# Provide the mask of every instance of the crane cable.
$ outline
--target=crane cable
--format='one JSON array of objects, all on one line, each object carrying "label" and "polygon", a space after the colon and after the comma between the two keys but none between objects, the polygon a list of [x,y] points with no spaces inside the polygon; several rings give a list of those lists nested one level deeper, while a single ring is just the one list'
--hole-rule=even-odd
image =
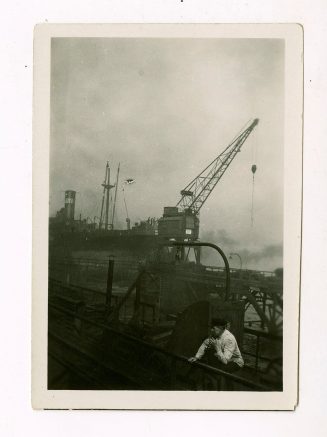
[{"label": "crane cable", "polygon": [[[251,168],[252,174],[252,193],[251,212],[251,227],[253,227],[254,223],[254,178],[257,168],[256,164],[253,164]],[[257,144],[254,138],[253,151],[253,157],[252,162],[256,162],[257,148]]]},{"label": "crane cable", "polygon": [[252,183],[252,197],[251,214],[251,227],[253,227],[254,221],[254,174],[256,170],[256,165],[252,165],[252,167],[251,169],[253,174]]}]

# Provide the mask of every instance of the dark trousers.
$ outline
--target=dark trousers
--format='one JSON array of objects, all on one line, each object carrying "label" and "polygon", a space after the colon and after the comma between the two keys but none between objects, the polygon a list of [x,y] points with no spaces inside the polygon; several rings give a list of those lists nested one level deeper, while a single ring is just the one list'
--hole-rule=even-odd
[{"label": "dark trousers", "polygon": [[234,362],[229,362],[226,364],[224,364],[220,362],[214,366],[229,373],[234,373],[240,370],[241,367],[237,364]]},{"label": "dark trousers", "polygon": [[[223,363],[218,360],[217,357],[212,354],[208,353],[205,360],[210,366],[215,367],[228,373],[233,374],[239,371],[241,368],[239,365],[234,362],[229,362],[226,364]],[[233,381],[230,378],[222,376],[220,379],[219,387],[221,387],[218,389],[225,391],[231,391],[235,390]]]},{"label": "dark trousers", "polygon": [[[228,362],[227,364],[219,363],[216,367],[224,371],[232,374],[235,373],[241,369],[241,367],[234,362]],[[225,377],[226,378],[222,378],[221,385],[221,390],[229,391],[233,391],[235,389],[234,387],[234,383],[232,379]]]}]

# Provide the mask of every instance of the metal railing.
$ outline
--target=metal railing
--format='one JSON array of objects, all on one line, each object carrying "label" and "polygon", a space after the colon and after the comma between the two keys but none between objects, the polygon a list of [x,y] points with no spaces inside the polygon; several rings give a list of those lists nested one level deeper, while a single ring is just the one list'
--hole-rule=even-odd
[{"label": "metal railing", "polygon": [[[104,333],[109,334],[108,339],[120,340],[137,348],[138,354],[134,358],[132,351],[125,370],[123,365],[124,359],[117,364],[117,355],[119,359],[119,351],[112,347],[111,353],[116,354],[116,364],[112,364],[110,354],[110,347],[108,347],[110,355],[105,358],[96,356],[84,348],[76,342],[73,344],[57,334],[49,331],[49,336],[55,336],[68,347],[83,355],[88,357],[91,361],[96,362],[99,366],[114,372],[120,372],[123,377],[129,378],[135,382],[142,384],[142,376],[138,381],[137,372],[137,367],[142,365],[142,372],[144,372],[144,357],[148,365],[148,370],[151,375],[151,388],[156,389],[160,388],[170,390],[178,389],[179,390],[235,390],[242,391],[246,390],[253,391],[274,391],[275,387],[265,385],[238,375],[229,373],[224,371],[202,363],[190,363],[187,357],[182,356],[166,351],[161,348],[125,333],[105,324],[94,321],[82,315],[78,315],[78,318],[87,324],[95,326],[102,329]],[[73,317],[77,317],[74,311],[68,310],[50,302],[49,307],[53,310]],[[159,361],[161,365],[160,371],[156,372],[156,367],[153,363]],[[75,363],[67,363],[71,366]],[[143,362],[138,360],[142,357]],[[95,368],[91,366],[90,371]],[[125,352],[129,353],[129,351],[125,349]]]},{"label": "metal railing", "polygon": [[[117,294],[113,291],[111,295],[111,305],[112,311],[108,311],[106,292],[92,289],[72,284],[68,285],[60,281],[50,278],[49,281],[49,288],[50,296],[56,296],[60,298],[66,299],[66,307],[72,306],[67,299],[72,298],[78,299],[88,306],[92,306],[97,305],[98,308],[104,315],[106,310],[110,320],[115,320],[127,324],[133,319],[140,326],[155,326],[158,316],[158,309],[156,305],[143,301],[139,283],[140,280],[147,272],[142,271],[129,288],[123,295]],[[251,327],[244,327],[244,333],[250,335],[252,339],[250,347],[243,348],[243,354],[249,358],[246,363],[248,368],[252,369],[256,373],[262,373],[263,363],[268,366],[276,357],[266,356],[261,352],[263,344],[261,339],[266,339],[272,342],[282,344],[282,336],[270,333],[257,329],[251,329]],[[246,321],[245,324],[262,324],[261,319],[254,321]],[[64,300],[60,303],[65,304]],[[136,289],[138,283],[138,291]]]},{"label": "metal railing", "polygon": [[[123,296],[117,294],[116,295],[114,289],[111,294],[110,305],[112,311],[109,311],[110,315],[110,319],[118,319],[126,324],[133,316],[133,312],[138,311],[138,319],[141,325],[153,325],[157,319],[157,308],[155,304],[142,301],[142,296],[137,295],[136,291],[137,281],[147,272],[141,272]],[[66,284],[54,278],[49,278],[49,291],[51,295],[61,299],[67,299],[74,297],[81,300],[86,304],[91,305],[96,303],[103,305],[103,308],[108,310],[108,296],[106,291],[97,290],[75,284]],[[139,299],[136,304],[135,299]]]},{"label": "metal railing", "polygon": [[[244,328],[244,334],[255,338],[254,351],[248,350],[242,352],[245,356],[254,358],[254,363],[251,367],[247,359],[246,361],[247,367],[253,370],[257,374],[267,375],[271,366],[275,364],[278,365],[282,362],[282,352],[283,338],[281,335],[269,333],[267,332],[249,328]],[[275,355],[269,354],[261,353],[261,349],[263,348],[264,344],[264,340],[275,343],[275,347],[276,351]],[[280,374],[275,374],[274,376],[276,380],[276,385],[281,386],[282,384],[282,366],[279,367]],[[266,364],[263,370],[262,367],[262,363]]]}]

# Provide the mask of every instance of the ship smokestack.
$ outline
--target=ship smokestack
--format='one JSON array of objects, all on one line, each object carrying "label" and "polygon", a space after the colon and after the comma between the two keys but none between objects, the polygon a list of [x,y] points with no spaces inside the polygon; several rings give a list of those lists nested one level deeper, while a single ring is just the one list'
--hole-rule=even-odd
[{"label": "ship smokestack", "polygon": [[128,218],[126,218],[127,228],[127,230],[130,230],[130,219]]},{"label": "ship smokestack", "polygon": [[74,221],[75,203],[76,191],[70,190],[66,190],[65,193],[65,218],[66,222],[72,222]]}]

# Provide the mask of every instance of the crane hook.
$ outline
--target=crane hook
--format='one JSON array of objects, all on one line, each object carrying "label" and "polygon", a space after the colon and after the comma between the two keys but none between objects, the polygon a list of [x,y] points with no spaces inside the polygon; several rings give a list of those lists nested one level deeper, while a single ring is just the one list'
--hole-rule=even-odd
[{"label": "crane hook", "polygon": [[253,174],[252,192],[252,198],[251,215],[251,225],[253,228],[254,218],[254,213],[253,215],[254,209],[254,176],[257,169],[257,167],[254,163],[251,168],[251,170]]}]

